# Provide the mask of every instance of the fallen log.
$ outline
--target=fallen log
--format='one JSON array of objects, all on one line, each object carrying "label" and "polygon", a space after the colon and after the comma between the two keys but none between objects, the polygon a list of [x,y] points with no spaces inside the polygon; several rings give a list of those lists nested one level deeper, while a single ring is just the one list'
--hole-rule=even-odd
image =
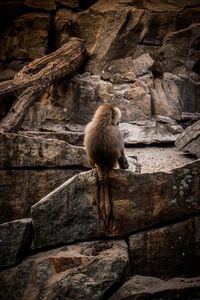
[{"label": "fallen log", "polygon": [[15,100],[12,105],[9,111],[0,123],[0,131],[5,132],[15,132],[19,129],[30,106],[42,95],[46,88],[58,80],[73,73],[81,66],[86,57],[86,50],[82,41],[77,39],[73,39],[54,52],[43,57],[35,60],[25,67],[11,80],[0,83],[0,101],[6,102],[6,99],[11,96],[15,96]]}]

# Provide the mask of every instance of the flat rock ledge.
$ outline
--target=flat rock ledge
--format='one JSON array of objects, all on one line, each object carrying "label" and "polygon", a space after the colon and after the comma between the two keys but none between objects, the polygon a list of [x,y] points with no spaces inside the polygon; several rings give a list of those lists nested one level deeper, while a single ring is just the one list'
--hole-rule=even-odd
[{"label": "flat rock ledge", "polygon": [[0,133],[0,155],[1,159],[0,164],[0,169],[10,168],[29,167],[38,167],[42,168],[73,166],[81,166],[87,168],[89,167],[87,160],[85,151],[83,147],[73,146],[66,142],[55,139],[51,139],[40,137],[29,137],[25,135],[20,134],[6,133]]},{"label": "flat rock ledge", "polygon": [[178,137],[175,143],[176,146],[178,150],[186,152],[196,156],[199,158],[200,158],[200,120],[196,122],[191,126],[190,126],[183,131]]},{"label": "flat rock ledge", "polygon": [[112,213],[110,223],[106,228],[98,209],[98,203],[99,199],[98,192],[96,174],[95,170],[82,173],[73,177],[38,202],[32,206],[32,213],[35,248],[41,248],[52,245],[57,245],[63,243],[71,243],[77,241],[84,241],[108,237],[123,237],[136,232],[156,226],[165,224],[167,222],[177,222],[179,220],[200,212],[200,159],[179,168],[175,169],[168,173],[161,172],[152,174],[146,173],[137,175],[130,171],[122,170],[114,170],[110,172],[109,181],[110,198],[112,209]]}]

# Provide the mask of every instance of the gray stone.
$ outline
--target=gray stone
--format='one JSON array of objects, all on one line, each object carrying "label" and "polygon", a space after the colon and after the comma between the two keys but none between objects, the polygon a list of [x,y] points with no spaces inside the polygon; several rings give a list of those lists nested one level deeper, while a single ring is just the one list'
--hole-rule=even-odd
[{"label": "gray stone", "polygon": [[150,55],[148,54],[150,53],[145,53],[133,60],[133,69],[136,76],[141,76],[146,74],[150,72],[150,68],[153,66],[154,62],[154,61]]},{"label": "gray stone", "polygon": [[200,298],[200,277],[190,278],[173,278],[167,281],[164,281],[158,278],[137,275],[132,277],[127,281],[123,285],[110,299],[111,300],[155,300],[168,300],[177,299],[192,300],[196,300]]},{"label": "gray stone", "polygon": [[193,125],[186,128],[178,137],[175,143],[176,147],[181,151],[182,151],[195,155],[199,158],[200,158],[200,121],[198,121],[193,124]]},{"label": "gray stone", "polygon": [[12,222],[7,222],[0,225],[0,267],[6,267],[15,265],[19,260],[29,252],[31,241],[31,219],[19,219],[21,220],[16,220]]},{"label": "gray stone", "polygon": [[51,167],[78,166],[89,167],[87,160],[86,155],[84,148],[76,146],[73,146],[65,142],[54,139],[47,139],[39,137],[28,137],[24,135],[8,133],[9,134],[0,133],[0,154],[1,160],[0,165],[0,169],[4,169],[14,167]]},{"label": "gray stone", "polygon": [[82,131],[75,131],[59,130],[57,127],[58,131],[45,131],[47,132],[41,131],[22,131],[18,133],[24,135],[31,137],[41,137],[47,139],[54,139],[64,141],[72,145],[79,146],[83,146],[84,132],[83,133],[84,128],[83,126]]},{"label": "gray stone", "polygon": [[34,239],[36,248],[41,248],[45,246],[72,242],[78,240],[96,239],[103,236],[116,237],[126,236],[131,233],[137,231],[171,220],[200,212],[200,192],[199,188],[200,182],[200,159],[180,168],[172,170],[170,173],[162,173],[144,174],[136,175],[130,171],[120,170],[113,170],[109,175],[109,187],[112,210],[111,218],[109,226],[105,227],[104,223],[101,216],[102,210],[102,206],[98,211],[99,205],[99,191],[96,179],[96,174],[95,170],[83,173],[72,178],[58,188],[42,199],[32,207],[32,212],[34,235]]},{"label": "gray stone", "polygon": [[[200,249],[199,245],[200,237],[200,217],[191,217],[185,221],[159,228],[143,232],[133,235],[129,238],[130,249],[132,269],[135,275],[136,274],[151,276],[157,276],[163,278],[170,278],[174,276],[198,276],[200,268]],[[190,183],[182,180],[182,189],[178,190],[181,196],[187,184],[188,189]],[[172,206],[177,206],[178,204],[176,198],[169,200]],[[192,196],[188,195],[188,197],[185,201],[190,205],[192,202]],[[172,188],[177,190],[177,185],[174,184]]]},{"label": "gray stone", "polygon": [[127,244],[121,240],[116,241],[97,241],[67,246],[48,251],[42,252],[25,259],[21,264],[14,268],[4,271],[0,273],[0,298],[3,300],[14,299],[18,300],[23,299],[37,300],[38,299],[50,300],[57,299],[78,299],[93,300],[107,299],[106,294],[129,275],[129,262]]},{"label": "gray stone", "polygon": [[165,143],[169,143],[174,142],[182,130],[183,130],[181,126],[171,119],[167,118],[158,117],[157,119],[153,118],[150,118],[146,120],[142,121],[136,121],[135,124],[122,123],[119,125],[120,129],[123,134],[125,143],[127,145],[140,144]]}]

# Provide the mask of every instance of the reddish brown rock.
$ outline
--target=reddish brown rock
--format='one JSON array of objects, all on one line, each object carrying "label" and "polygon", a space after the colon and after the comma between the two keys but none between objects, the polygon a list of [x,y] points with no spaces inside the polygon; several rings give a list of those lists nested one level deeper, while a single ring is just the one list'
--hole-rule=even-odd
[{"label": "reddish brown rock", "polygon": [[99,300],[105,297],[107,299],[106,294],[115,286],[127,277],[129,273],[129,263],[127,247],[125,241],[97,241],[67,246],[36,254],[24,260],[21,264],[14,268],[4,271],[0,273],[0,298],[3,300],[14,299],[19,300],[23,298],[32,300],[43,299],[72,299]]}]

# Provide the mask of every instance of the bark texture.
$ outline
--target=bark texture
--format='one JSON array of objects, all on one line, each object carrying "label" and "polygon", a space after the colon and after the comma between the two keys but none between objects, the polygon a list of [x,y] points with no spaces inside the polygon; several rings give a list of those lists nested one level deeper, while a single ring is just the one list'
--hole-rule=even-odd
[{"label": "bark texture", "polygon": [[7,98],[14,95],[16,98],[13,103],[10,110],[3,119],[0,125],[0,130],[4,132],[15,132],[19,129],[30,106],[40,97],[47,87],[61,78],[71,74],[79,68],[83,62],[86,56],[86,51],[82,41],[75,39],[73,39],[54,52],[43,57],[35,60],[25,67],[15,76],[13,80],[9,80],[0,84],[0,101],[6,101]]}]

